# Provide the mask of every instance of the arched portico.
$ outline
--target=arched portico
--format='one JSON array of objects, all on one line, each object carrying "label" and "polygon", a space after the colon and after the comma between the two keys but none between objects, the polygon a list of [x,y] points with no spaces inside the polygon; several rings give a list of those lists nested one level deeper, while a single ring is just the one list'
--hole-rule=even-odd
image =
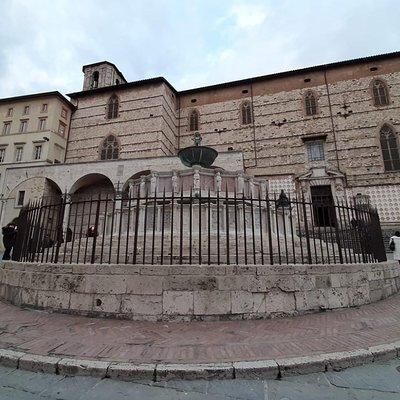
[{"label": "arched portico", "polygon": [[108,194],[115,194],[115,188],[113,182],[106,176],[100,173],[91,173],[81,177],[73,183],[68,194],[81,197],[89,197],[94,196],[100,194],[105,196]]}]

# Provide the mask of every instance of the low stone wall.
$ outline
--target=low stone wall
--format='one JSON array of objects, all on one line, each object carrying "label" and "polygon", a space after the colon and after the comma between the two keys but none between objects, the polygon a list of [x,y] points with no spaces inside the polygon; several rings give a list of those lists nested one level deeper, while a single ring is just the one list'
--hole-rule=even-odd
[{"label": "low stone wall", "polygon": [[285,315],[294,315],[307,312],[363,305],[388,297],[400,290],[400,266],[396,261],[377,264],[323,265],[210,266],[204,265],[179,265],[169,266],[53,264],[20,263],[9,261],[2,264],[0,270],[0,297],[14,304],[63,312],[139,320],[200,320],[264,318]]}]

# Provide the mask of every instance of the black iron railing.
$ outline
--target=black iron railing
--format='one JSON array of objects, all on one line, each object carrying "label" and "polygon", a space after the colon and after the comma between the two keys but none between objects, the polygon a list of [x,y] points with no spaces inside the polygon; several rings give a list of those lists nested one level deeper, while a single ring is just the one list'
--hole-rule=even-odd
[{"label": "black iron railing", "polygon": [[31,203],[20,212],[17,243],[15,250],[16,258],[22,261],[64,263],[193,264],[239,264],[338,263],[378,262],[386,259],[378,213],[369,205],[337,200],[336,204],[320,201],[310,201],[304,198],[280,196],[248,197],[227,191],[223,192],[183,191],[176,193],[134,194],[100,195],[89,197],[81,197],[65,195],[57,199],[43,199]]}]

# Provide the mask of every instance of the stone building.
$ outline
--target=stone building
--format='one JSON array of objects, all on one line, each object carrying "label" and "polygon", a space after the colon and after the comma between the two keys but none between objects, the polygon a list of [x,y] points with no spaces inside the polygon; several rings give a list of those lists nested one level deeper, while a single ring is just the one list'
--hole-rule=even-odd
[{"label": "stone building", "polygon": [[[24,168],[9,167],[3,188],[4,198],[13,199],[17,194],[16,188],[27,182],[26,176],[52,180],[60,192],[77,193],[120,190],[126,187],[128,180],[146,174],[182,168],[176,156],[178,150],[192,144],[194,132],[200,132],[206,145],[213,147],[220,152],[216,166],[233,171],[241,171],[250,176],[267,180],[269,193],[276,193],[283,189],[291,195],[303,193],[311,198],[322,198],[332,202],[336,197],[368,199],[378,208],[383,226],[388,232],[400,223],[400,166],[398,142],[400,99],[400,52],[392,53],[268,75],[177,92],[165,78],[160,77],[128,83],[116,66],[107,61],[83,66],[84,78],[83,90],[68,95],[74,105],[65,156],[62,164]],[[8,213],[2,219],[3,224],[9,220]]]},{"label": "stone building", "polygon": [[[63,96],[58,91],[0,99],[0,124],[1,128],[0,145],[0,168],[1,204],[1,214],[5,213],[7,217],[7,222],[17,216],[21,207],[31,199],[43,195],[54,194],[54,186],[50,180],[45,180],[29,175],[30,168],[56,164],[64,162],[71,115],[75,107]],[[16,186],[14,179],[7,179],[7,173],[13,170],[21,170],[26,178]]]}]

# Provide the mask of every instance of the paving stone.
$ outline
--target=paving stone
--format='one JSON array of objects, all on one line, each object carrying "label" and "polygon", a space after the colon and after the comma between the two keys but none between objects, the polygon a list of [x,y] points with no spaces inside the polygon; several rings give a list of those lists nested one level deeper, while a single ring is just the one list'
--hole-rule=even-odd
[{"label": "paving stone", "polygon": [[373,358],[374,362],[387,361],[397,357],[398,353],[400,349],[400,341],[395,343],[379,345],[370,347],[367,349],[373,354]]},{"label": "paving stone", "polygon": [[362,349],[363,350],[359,350],[344,352],[339,352],[331,354],[326,354],[325,356],[328,362],[327,367],[328,369],[332,369],[336,371],[339,370],[364,364],[369,363],[373,361],[373,355],[370,351]]},{"label": "paving stone", "polygon": [[108,369],[107,376],[114,379],[122,380],[126,381],[139,380],[154,380],[155,376],[156,364],[143,364],[121,363],[111,363]]},{"label": "paving stone", "polygon": [[220,363],[218,364],[157,364],[156,371],[156,381],[175,379],[233,379],[233,367],[231,363]]},{"label": "paving stone", "polygon": [[278,364],[273,360],[267,360],[265,361],[260,361],[238,362],[234,362],[233,365],[236,379],[267,379],[271,378],[274,379],[278,377],[279,369]]},{"label": "paving stone", "polygon": [[325,371],[327,362],[325,356],[316,355],[316,356],[303,357],[299,357],[283,359],[277,359],[275,360],[279,368],[280,374],[282,377],[286,376],[302,374],[307,374]]},{"label": "paving stone", "polygon": [[56,373],[57,369],[57,365],[61,358],[45,356],[29,354],[26,354],[19,359],[19,368],[24,370],[36,372],[52,373]]},{"label": "paving stone", "polygon": [[63,359],[59,360],[58,367],[60,375],[82,375],[87,376],[98,377],[102,378],[106,377],[107,372],[110,362],[96,361],[87,360],[69,359]]},{"label": "paving stone", "polygon": [[21,357],[25,355],[26,354],[21,352],[10,350],[4,349],[0,349],[0,364],[4,366],[16,368],[18,367],[18,362]]}]

